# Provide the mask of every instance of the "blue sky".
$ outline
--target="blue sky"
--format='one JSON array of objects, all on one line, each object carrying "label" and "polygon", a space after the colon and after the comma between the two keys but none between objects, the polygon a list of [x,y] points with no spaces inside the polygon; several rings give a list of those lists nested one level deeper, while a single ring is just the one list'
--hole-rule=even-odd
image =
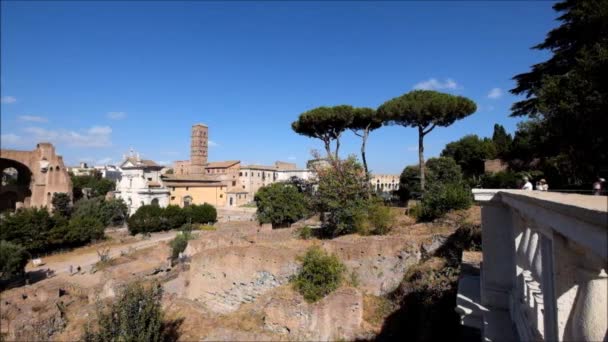
[{"label": "blue sky", "polygon": [[[189,158],[190,125],[201,122],[210,126],[210,160],[238,159],[245,163],[271,163],[277,160],[293,161],[303,167],[312,149],[322,149],[321,142],[294,134],[289,125],[300,113],[317,106],[344,104],[375,107],[418,86],[468,96],[479,104],[477,113],[447,128],[437,128],[425,138],[426,157],[438,156],[445,144],[467,134],[491,135],[494,123],[502,123],[511,133],[519,120],[508,117],[510,106],[517,98],[507,93],[513,86],[512,76],[547,58],[547,53],[531,50],[557,24],[551,2],[530,1],[380,2],[127,2],[4,2],[1,6],[1,120],[2,148],[33,149],[39,139],[53,142],[68,164],[116,162],[132,147],[146,157],[164,163]],[[397,173],[417,160],[417,130],[396,126],[382,128],[372,133],[368,145],[368,162],[372,171],[380,173]],[[342,154],[359,153],[359,138],[346,132],[341,148]]]}]

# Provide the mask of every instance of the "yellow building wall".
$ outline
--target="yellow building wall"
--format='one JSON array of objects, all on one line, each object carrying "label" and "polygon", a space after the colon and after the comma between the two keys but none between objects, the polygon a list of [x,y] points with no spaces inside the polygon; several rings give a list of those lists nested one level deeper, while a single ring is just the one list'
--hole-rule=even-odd
[{"label": "yellow building wall", "polygon": [[183,200],[185,196],[192,196],[192,204],[196,204],[198,205],[206,203],[210,204],[216,207],[222,207],[226,205],[227,196],[226,195],[226,186],[216,187],[195,187],[191,186],[187,187],[176,187],[170,186],[170,205],[177,205],[183,208]]}]

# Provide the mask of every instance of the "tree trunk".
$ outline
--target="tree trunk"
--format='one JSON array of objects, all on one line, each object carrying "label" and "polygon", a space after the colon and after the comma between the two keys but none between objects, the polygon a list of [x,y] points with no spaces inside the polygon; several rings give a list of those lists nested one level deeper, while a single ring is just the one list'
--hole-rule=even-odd
[{"label": "tree trunk", "polygon": [[419,157],[420,179],[420,183],[421,191],[424,192],[425,188],[425,174],[424,153],[424,148],[423,144],[424,134],[423,128],[419,126],[418,128],[419,130],[419,137],[418,141],[419,145]]},{"label": "tree trunk", "polygon": [[340,146],[340,138],[339,135],[336,139],[336,143],[335,158],[337,162],[339,159],[339,154],[338,154]]},{"label": "tree trunk", "polygon": [[366,150],[366,142],[369,132],[368,130],[365,130],[363,134],[362,139],[361,154],[365,172],[366,180],[368,183],[369,181],[369,173],[367,164],[366,159],[365,148]]},{"label": "tree trunk", "polygon": [[328,139],[326,140],[324,140],[325,147],[328,159],[331,159],[332,156],[331,151],[330,140]]}]

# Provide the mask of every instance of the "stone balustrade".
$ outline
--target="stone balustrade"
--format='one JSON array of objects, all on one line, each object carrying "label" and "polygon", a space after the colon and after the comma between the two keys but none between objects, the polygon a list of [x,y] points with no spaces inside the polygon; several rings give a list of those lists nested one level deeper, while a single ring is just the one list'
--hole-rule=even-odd
[{"label": "stone balustrade", "polygon": [[481,268],[481,304],[491,312],[507,312],[521,341],[541,340],[554,341],[608,341],[608,197],[514,190],[474,189],[473,193],[476,201],[482,206],[482,240],[483,260]]}]

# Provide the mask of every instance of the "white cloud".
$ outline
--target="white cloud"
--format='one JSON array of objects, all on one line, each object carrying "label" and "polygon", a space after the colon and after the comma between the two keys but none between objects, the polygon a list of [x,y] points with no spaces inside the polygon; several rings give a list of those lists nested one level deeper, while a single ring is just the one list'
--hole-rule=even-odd
[{"label": "white cloud", "polygon": [[108,118],[114,120],[120,120],[125,118],[126,117],[126,113],[124,112],[108,112],[107,115]]},{"label": "white cloud", "polygon": [[497,99],[501,97],[502,97],[503,93],[501,89],[499,88],[494,88],[492,89],[491,89],[487,96],[488,98],[493,99]]},{"label": "white cloud", "polygon": [[18,120],[22,121],[31,122],[45,123],[48,122],[48,119],[44,117],[39,116],[25,115],[20,115],[22,116],[18,116]]},{"label": "white cloud", "polygon": [[46,141],[58,144],[65,144],[70,147],[104,147],[111,146],[111,135],[112,129],[108,126],[94,126],[86,130],[79,132],[74,131],[54,130],[50,130],[38,127],[28,127],[23,130],[29,134],[29,139],[33,140],[32,143]]},{"label": "white cloud", "polygon": [[420,82],[414,85],[412,89],[423,90],[429,90],[458,89],[462,87],[456,83],[453,79],[449,78],[446,79],[442,82],[434,78],[430,78],[430,79]]},{"label": "white cloud", "polygon": [[3,96],[0,98],[0,102],[4,104],[11,104],[17,102],[17,99],[13,96]]},{"label": "white cloud", "polygon": [[208,141],[208,146],[210,147],[214,147],[219,146],[219,144],[211,140]]},{"label": "white cloud", "polygon": [[4,146],[7,144],[19,144],[21,141],[21,137],[15,134],[10,133],[8,134],[4,134],[0,135],[0,143]]},{"label": "white cloud", "polygon": [[286,159],[291,160],[293,160],[291,161],[296,160],[296,157],[294,156],[290,156]]}]

